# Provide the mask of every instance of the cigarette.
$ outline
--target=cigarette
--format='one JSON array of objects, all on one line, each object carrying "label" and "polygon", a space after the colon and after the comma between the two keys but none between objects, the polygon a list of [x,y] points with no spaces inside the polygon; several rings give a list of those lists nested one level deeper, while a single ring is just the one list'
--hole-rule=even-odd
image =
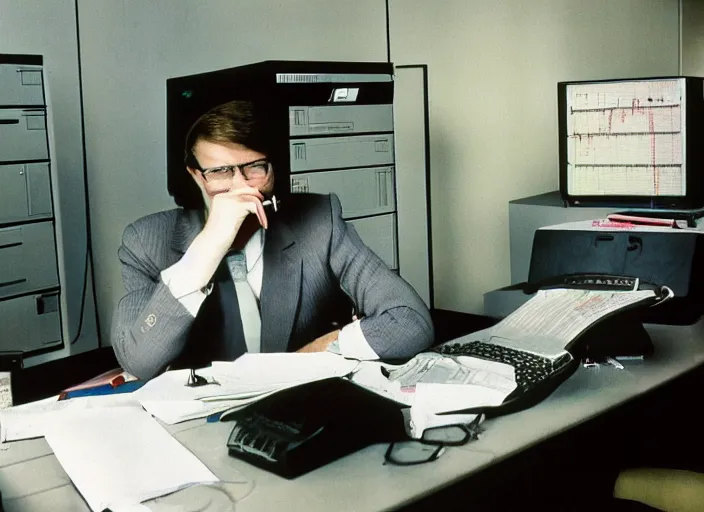
[{"label": "cigarette", "polygon": [[263,207],[269,206],[273,206],[275,212],[278,211],[278,204],[281,202],[277,200],[275,196],[274,197],[273,195],[272,200],[266,200],[262,202]]}]

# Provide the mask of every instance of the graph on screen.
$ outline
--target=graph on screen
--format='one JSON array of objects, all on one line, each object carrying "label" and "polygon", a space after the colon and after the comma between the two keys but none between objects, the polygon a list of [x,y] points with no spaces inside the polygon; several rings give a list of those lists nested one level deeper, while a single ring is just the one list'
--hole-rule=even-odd
[{"label": "graph on screen", "polygon": [[576,196],[686,196],[685,155],[685,80],[681,78],[662,79],[568,84],[566,88],[567,176],[568,194]]}]

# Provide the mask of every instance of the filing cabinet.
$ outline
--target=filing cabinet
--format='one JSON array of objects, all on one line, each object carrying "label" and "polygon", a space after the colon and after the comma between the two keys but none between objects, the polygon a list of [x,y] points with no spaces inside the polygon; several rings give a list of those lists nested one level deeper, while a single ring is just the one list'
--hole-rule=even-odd
[{"label": "filing cabinet", "polygon": [[52,215],[52,208],[49,162],[40,162],[38,163],[25,163],[0,165],[0,182],[2,186],[2,200],[0,204],[0,225],[15,222],[22,222],[45,218],[50,219]]},{"label": "filing cabinet", "polygon": [[54,287],[58,287],[58,281],[53,223],[49,222],[33,223],[0,228],[0,299],[11,296]]},{"label": "filing cabinet", "polygon": [[313,135],[382,132],[393,132],[393,112],[392,105],[356,105],[352,109],[348,105],[316,106],[289,106],[289,124],[290,128],[289,135],[293,137]]},{"label": "filing cabinet", "polygon": [[381,135],[363,135],[351,137],[330,137],[299,140],[295,139],[290,141],[290,165],[291,173],[324,169],[393,164],[393,134],[383,134]]},{"label": "filing cabinet", "polygon": [[48,160],[48,147],[46,133],[46,115],[43,110],[33,109],[24,109],[2,108],[0,112],[0,158],[5,162],[40,160]]},{"label": "filing cabinet", "polygon": [[[303,92],[307,82],[313,82],[321,91],[317,103],[295,103],[288,107],[288,149],[291,193],[335,193],[340,199],[344,218],[354,227],[364,242],[392,269],[398,271],[398,259],[395,161],[394,153],[393,78],[391,65],[384,70],[378,69],[374,72],[346,74],[340,70],[333,74],[326,74],[321,67],[320,74],[309,75],[292,73],[288,77],[289,81],[300,84],[298,90]],[[299,92],[298,96],[310,98],[310,94]]]},{"label": "filing cabinet", "polygon": [[3,332],[12,334],[9,336],[3,335],[2,342],[2,351],[19,351],[25,353],[30,353],[37,350],[62,346],[60,317],[59,312],[59,291],[50,291],[43,293],[27,295],[10,300],[0,301],[0,316],[3,320]]},{"label": "filing cabinet", "polygon": [[394,176],[394,170],[393,166],[314,172],[310,173],[292,174],[290,178],[291,184],[291,192],[296,193],[328,193],[334,190],[339,197],[343,210],[343,218],[351,218],[395,212]]},{"label": "filing cabinet", "polygon": [[[9,60],[19,60],[14,58],[0,60],[0,95],[0,107],[29,106],[44,107],[45,102],[44,97],[42,65],[33,56],[23,62],[11,63],[4,63]],[[34,63],[30,62],[34,59]]]},{"label": "filing cabinet", "polygon": [[[398,270],[398,263],[395,170],[392,104],[368,104],[347,101],[341,105],[333,102],[326,105],[289,107],[289,148],[291,192],[334,193],[340,198],[344,217],[353,225],[364,242],[393,270]],[[335,98],[335,91],[343,90],[347,92],[343,97],[348,101],[350,87],[332,87],[331,99]],[[374,85],[362,84],[359,89]]]},{"label": "filing cabinet", "polygon": [[0,336],[0,351],[21,351],[25,355],[62,346],[60,303],[61,290],[57,264],[56,227],[53,208],[52,192],[51,159],[47,135],[47,112],[41,56],[16,56],[0,55],[0,322],[3,326]]}]

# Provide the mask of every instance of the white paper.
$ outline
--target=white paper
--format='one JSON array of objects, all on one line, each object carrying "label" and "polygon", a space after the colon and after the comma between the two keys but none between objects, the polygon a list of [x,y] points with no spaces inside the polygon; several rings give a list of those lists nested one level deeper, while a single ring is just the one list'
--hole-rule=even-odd
[{"label": "white paper", "polygon": [[157,418],[166,424],[171,425],[190,420],[202,418],[228,410],[236,406],[236,404],[228,401],[224,402],[210,403],[206,403],[198,400],[182,401],[157,400],[153,401],[144,401],[140,402],[144,409]]},{"label": "white paper", "polygon": [[255,402],[274,392],[294,386],[330,377],[340,377],[350,374],[360,363],[329,352],[315,353],[269,353],[246,354],[232,362],[215,362],[209,367],[200,369],[195,372],[211,384],[195,387],[186,386],[191,370],[169,371],[153,379],[131,394],[151,413],[168,424],[205,417],[218,412],[227,411]]},{"label": "white paper", "polygon": [[390,381],[382,372],[382,368],[393,369],[395,366],[373,361],[363,361],[352,376],[350,380],[356,384],[385,397],[405,405],[411,405],[413,402],[413,390],[402,389],[397,381]]},{"label": "white paper", "polygon": [[565,354],[565,347],[581,333],[604,316],[627,306],[655,296],[655,292],[651,290],[633,291],[629,292],[574,289],[553,289],[538,291],[532,298],[503,320],[488,330],[492,334],[491,343],[552,358]]},{"label": "white paper", "polygon": [[165,423],[171,425],[189,420],[202,418],[210,416],[214,414],[231,412],[262,399],[280,390],[272,390],[272,391],[244,399],[225,399],[208,401],[202,400],[182,400],[184,401],[167,400],[141,401],[142,406],[150,413]]},{"label": "white paper", "polygon": [[390,369],[389,380],[398,382],[402,389],[415,386],[420,383],[465,384],[473,384],[489,386],[508,387],[515,386],[515,372],[512,366],[504,363],[484,360],[472,357],[464,356],[445,355],[433,352],[425,352],[418,355],[405,364]]},{"label": "white paper", "polygon": [[0,411],[0,442],[4,442],[43,437],[46,427],[58,414],[68,411],[73,411],[96,408],[111,407],[125,405],[134,405],[138,403],[127,393],[123,394],[103,395],[80,397],[67,400],[58,401],[58,395],[42,400],[13,407]]},{"label": "white paper", "polygon": [[4,409],[12,406],[13,402],[11,380],[11,372],[0,372],[0,409]]},{"label": "white paper", "polygon": [[432,427],[460,424],[468,424],[476,418],[476,414],[456,414],[439,416],[438,413],[479,407],[500,405],[516,386],[515,380],[512,387],[495,388],[472,384],[417,383],[414,402],[410,410],[411,420],[411,435],[416,438],[420,438],[425,430]]},{"label": "white paper", "polygon": [[352,373],[360,361],[347,359],[340,355],[329,352],[318,352],[314,353],[247,353],[233,362],[213,362],[212,369],[215,376],[227,376],[240,394],[255,394],[285,387],[332,377],[341,377]]},{"label": "white paper", "polygon": [[514,382],[513,389],[497,389],[478,385],[466,384],[453,384],[419,383],[416,387],[416,395],[413,408],[423,409],[428,412],[436,413],[480,407],[500,405],[503,401],[516,387]]},{"label": "white paper", "polygon": [[62,466],[92,510],[100,512],[106,508],[116,508],[130,506],[195,484],[217,482],[217,477],[138,405],[128,407],[103,408],[73,411],[58,415],[46,428],[46,439]]}]

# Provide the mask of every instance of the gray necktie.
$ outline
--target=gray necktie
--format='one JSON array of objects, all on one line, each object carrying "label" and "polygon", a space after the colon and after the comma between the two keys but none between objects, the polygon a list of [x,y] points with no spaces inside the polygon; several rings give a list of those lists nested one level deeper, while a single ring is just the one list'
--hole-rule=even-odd
[{"label": "gray necktie", "polygon": [[235,285],[246,345],[249,353],[253,353],[260,352],[261,338],[261,322],[260,313],[257,300],[252,289],[247,280],[247,272],[246,259],[244,251],[235,251],[227,255],[227,265]]}]

